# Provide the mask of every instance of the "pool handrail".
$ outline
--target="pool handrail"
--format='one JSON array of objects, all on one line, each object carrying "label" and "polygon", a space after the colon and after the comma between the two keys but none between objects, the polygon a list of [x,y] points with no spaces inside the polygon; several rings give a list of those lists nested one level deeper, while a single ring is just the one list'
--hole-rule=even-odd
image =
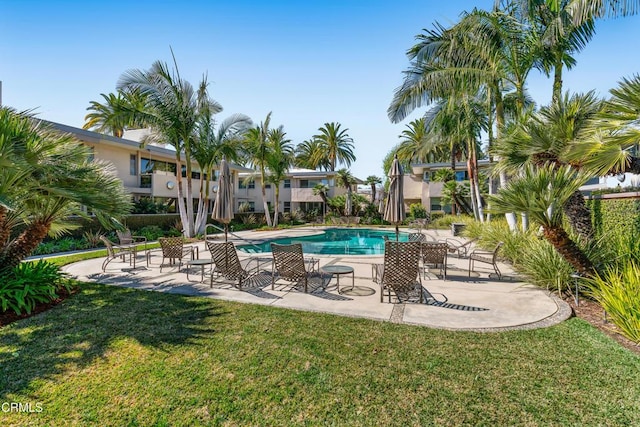
[{"label": "pool handrail", "polygon": [[[254,243],[230,231],[228,231],[228,235],[230,235],[237,239],[247,243],[248,244],[255,247],[256,248],[262,250],[262,248]],[[225,231],[224,229],[213,224],[208,223],[205,227],[205,232],[204,237],[205,243],[209,241],[209,234],[207,234],[207,230],[209,227],[213,227],[213,228],[223,232]],[[213,238],[210,240],[214,240]],[[213,234],[210,235],[213,236]]]}]

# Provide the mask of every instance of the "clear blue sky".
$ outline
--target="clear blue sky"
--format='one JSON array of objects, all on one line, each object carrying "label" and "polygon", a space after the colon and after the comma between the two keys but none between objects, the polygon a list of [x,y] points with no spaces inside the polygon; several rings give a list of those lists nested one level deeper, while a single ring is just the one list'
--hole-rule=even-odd
[{"label": "clear blue sky", "polygon": [[[120,1],[96,2],[4,0],[0,20],[0,79],[3,83],[3,103],[19,110],[35,108],[41,118],[81,128],[89,101],[102,99],[100,93],[114,92],[118,77],[129,68],[147,69],[155,60],[171,61],[169,46],[175,51],[181,74],[196,86],[204,73],[208,75],[211,96],[224,106],[221,118],[236,112],[247,114],[256,122],[263,120],[269,111],[273,111],[272,125],[282,125],[295,144],[311,137],[324,122],[339,121],[354,140],[357,159],[350,171],[359,178],[374,175],[383,176],[382,159],[398,141],[398,135],[410,120],[423,114],[425,109],[417,111],[401,124],[393,125],[388,120],[386,110],[408,64],[405,54],[422,28],[431,28],[434,20],[446,25],[456,22],[461,12],[475,7],[490,9],[494,0],[403,1],[398,3],[385,0],[353,1],[215,1]],[[599,22],[596,35],[584,51],[577,56],[577,67],[565,75],[565,90],[584,91],[594,89],[602,97],[622,78],[640,71],[637,47],[640,34],[640,16]],[[539,104],[549,103],[552,83],[534,71],[529,82],[530,93]]]}]

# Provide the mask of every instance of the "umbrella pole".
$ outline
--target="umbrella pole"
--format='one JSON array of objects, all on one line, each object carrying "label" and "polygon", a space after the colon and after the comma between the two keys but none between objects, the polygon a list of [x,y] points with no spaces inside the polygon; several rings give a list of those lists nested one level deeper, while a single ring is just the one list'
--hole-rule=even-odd
[{"label": "umbrella pole", "polygon": [[396,241],[399,241],[399,228],[397,224],[396,223],[395,229],[396,237]]},{"label": "umbrella pole", "polygon": [[226,222],[224,225],[225,240],[225,244],[228,240],[228,235],[227,237],[228,231],[228,225]]}]

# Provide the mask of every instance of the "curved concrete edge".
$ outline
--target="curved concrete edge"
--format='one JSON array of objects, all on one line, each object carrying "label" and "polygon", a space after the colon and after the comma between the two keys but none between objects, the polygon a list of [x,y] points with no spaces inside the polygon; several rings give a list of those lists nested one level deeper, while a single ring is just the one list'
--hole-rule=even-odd
[{"label": "curved concrete edge", "polygon": [[[510,331],[529,330],[540,329],[556,325],[572,317],[574,313],[569,304],[564,301],[552,292],[548,292],[548,297],[556,304],[557,308],[556,312],[546,318],[530,323],[514,326],[482,328],[449,328],[432,325],[402,321],[401,318],[405,307],[396,311],[394,308],[394,314],[390,320],[391,322],[407,324],[441,330],[467,332],[494,333]],[[403,306],[405,304],[398,304]]]}]

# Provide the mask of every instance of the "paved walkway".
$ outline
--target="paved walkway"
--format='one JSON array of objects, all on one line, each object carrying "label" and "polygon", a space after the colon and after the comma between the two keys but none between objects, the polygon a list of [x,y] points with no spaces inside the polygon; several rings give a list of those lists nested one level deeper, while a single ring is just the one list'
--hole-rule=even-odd
[{"label": "paved walkway", "polygon": [[[459,330],[491,331],[539,328],[559,323],[572,315],[569,306],[561,300],[544,290],[519,281],[507,265],[499,265],[504,275],[502,280],[497,280],[490,265],[478,264],[477,270],[468,277],[468,260],[448,257],[447,281],[440,279],[433,273],[422,279],[423,284],[440,302],[423,304],[411,303],[404,304],[384,302],[380,304],[380,287],[371,280],[371,264],[384,262],[382,256],[341,256],[312,255],[320,260],[320,267],[335,264],[354,267],[354,289],[350,275],[340,275],[340,294],[336,285],[336,277],[327,276],[311,285],[307,294],[276,283],[275,289],[271,290],[271,274],[266,270],[240,291],[225,279],[217,279],[210,288],[208,274],[204,283],[200,283],[200,266],[191,267],[188,280],[184,268],[179,272],[176,266],[160,270],[161,252],[155,249],[151,254],[149,268],[140,254],[135,269],[118,259],[111,262],[103,273],[101,267],[104,258],[92,259],[68,265],[64,270],[81,280],[147,290],[208,297],[225,300],[268,305],[285,308],[320,312],[426,326],[436,328]],[[254,241],[322,232],[322,227],[265,232],[240,232],[237,236]],[[426,232],[436,239],[451,237],[450,231],[429,230]],[[200,258],[211,258],[203,243],[198,243]],[[241,258],[256,256],[239,252]]]}]

